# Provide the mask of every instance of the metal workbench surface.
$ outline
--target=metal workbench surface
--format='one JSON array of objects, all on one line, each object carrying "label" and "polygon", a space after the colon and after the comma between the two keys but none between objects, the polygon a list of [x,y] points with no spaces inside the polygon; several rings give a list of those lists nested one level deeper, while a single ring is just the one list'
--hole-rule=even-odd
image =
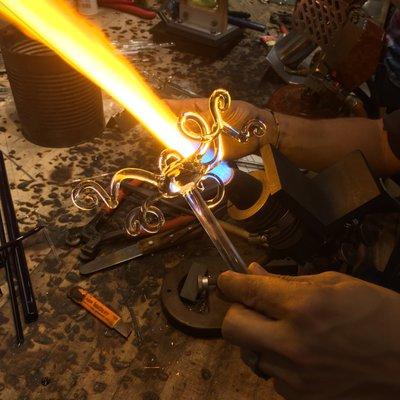
[{"label": "metal workbench surface", "polygon": [[[94,140],[68,149],[50,149],[36,146],[26,141],[21,134],[13,103],[10,98],[0,104],[0,146],[5,154],[21,230],[26,230],[41,222],[48,224],[59,258],[30,258],[31,273],[39,308],[39,321],[25,327],[26,342],[18,350],[13,346],[14,334],[9,303],[5,294],[0,299],[0,399],[80,399],[191,399],[278,399],[270,383],[257,378],[241,361],[239,350],[219,339],[207,340],[191,338],[176,330],[167,323],[160,308],[159,289],[165,270],[194,259],[202,262],[219,257],[207,238],[202,239],[203,247],[193,243],[128,263],[121,267],[89,277],[80,277],[78,272],[77,249],[66,248],[62,239],[66,229],[86,223],[90,215],[75,210],[69,197],[75,180],[117,170],[129,166],[151,168],[161,148],[140,126],[123,135],[110,130]],[[165,48],[135,56],[134,61],[139,69],[162,79],[172,75],[177,83],[206,97],[218,86],[229,90],[233,98],[251,101],[258,105],[264,105],[274,85],[263,80],[267,65],[265,59],[266,51],[259,42],[257,33],[247,32],[244,39],[224,59],[213,61]],[[133,333],[126,341],[69,300],[66,295],[69,288],[78,283],[119,311],[126,320],[137,318],[142,341]],[[155,22],[108,10],[100,10],[95,20],[113,40],[144,39],[150,37],[148,30]],[[247,0],[229,2],[238,9],[247,10],[260,22],[268,22],[270,10],[278,6]],[[253,249],[245,247],[240,250],[249,262],[254,256]],[[105,106],[108,114],[113,105],[105,95]],[[2,276],[1,289],[7,291]]]}]

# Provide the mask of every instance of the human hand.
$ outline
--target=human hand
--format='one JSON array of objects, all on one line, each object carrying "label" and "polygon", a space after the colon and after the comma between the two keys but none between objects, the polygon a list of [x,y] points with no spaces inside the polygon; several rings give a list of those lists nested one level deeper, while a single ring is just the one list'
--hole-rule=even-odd
[{"label": "human hand", "polygon": [[[273,127],[275,123],[271,115],[251,104],[243,101],[232,101],[231,107],[223,114],[224,121],[238,130],[240,130],[250,119],[260,119]],[[248,142],[244,143],[240,143],[227,135],[223,135],[224,159],[237,159],[250,154],[256,153],[260,146],[268,142],[273,142],[274,138],[265,137],[261,138],[254,137],[250,138]],[[197,112],[205,118],[208,123],[212,124],[212,117],[209,108],[209,100],[205,98],[191,98],[182,100],[165,100],[168,105],[177,116],[181,116],[185,112],[190,111]]]},{"label": "human hand", "polygon": [[274,382],[277,392],[287,399],[301,400],[332,399],[400,399],[400,295],[387,289],[335,272],[327,272],[316,275],[294,277],[271,275],[254,262],[250,267],[250,275],[240,274],[230,271],[221,274],[217,284],[225,296],[234,302],[223,321],[222,332],[225,339],[240,347],[245,353],[252,352],[258,354],[258,365],[253,365],[261,372],[274,378]]}]

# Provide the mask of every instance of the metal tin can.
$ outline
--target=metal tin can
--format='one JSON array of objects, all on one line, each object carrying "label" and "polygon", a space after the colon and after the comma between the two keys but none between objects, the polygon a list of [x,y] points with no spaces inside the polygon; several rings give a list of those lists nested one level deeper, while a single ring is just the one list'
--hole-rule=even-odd
[{"label": "metal tin can", "polygon": [[74,69],[46,46],[30,39],[11,26],[1,30],[1,48],[21,127],[22,133],[29,141],[42,146],[51,147],[66,147],[87,141],[101,134],[104,128],[104,117],[101,89]]}]

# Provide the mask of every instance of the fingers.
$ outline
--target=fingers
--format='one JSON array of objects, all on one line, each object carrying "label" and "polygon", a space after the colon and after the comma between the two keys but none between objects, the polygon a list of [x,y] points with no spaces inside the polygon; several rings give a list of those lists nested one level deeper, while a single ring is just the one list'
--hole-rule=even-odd
[{"label": "fingers", "polygon": [[298,392],[289,386],[284,380],[277,378],[276,377],[273,381],[275,391],[280,395],[286,400],[301,400],[301,398]]},{"label": "fingers", "polygon": [[202,98],[192,98],[188,99],[181,100],[167,99],[164,100],[174,113],[179,117],[184,113],[188,111],[192,111],[198,112],[204,116],[208,116],[209,112],[209,106],[208,99]]},{"label": "fingers", "polygon": [[271,376],[264,371],[259,368],[260,354],[246,349],[241,348],[241,357],[243,362],[258,376],[263,379],[268,380]]},{"label": "fingers", "polygon": [[283,279],[289,281],[306,281],[310,280],[309,276],[301,276],[283,275],[272,273],[268,271],[261,266],[257,263],[256,262],[252,262],[249,266],[248,268],[249,274],[254,275],[263,275],[270,276]]},{"label": "fingers", "polygon": [[283,275],[272,273],[266,270],[257,263],[252,261],[248,268],[249,274],[256,275],[266,275],[271,276],[289,281],[295,281],[300,282],[300,281],[320,284],[323,285],[331,285],[339,283],[349,279],[347,275],[334,271],[327,271],[322,273],[311,275],[303,275],[297,276],[287,275]]},{"label": "fingers", "polygon": [[252,262],[249,266],[248,269],[249,273],[253,275],[268,275],[269,273],[262,267],[257,263],[256,262]]},{"label": "fingers", "polygon": [[275,350],[280,347],[282,334],[279,322],[271,320],[239,304],[233,304],[224,318],[222,329],[222,334],[225,339],[238,346],[246,348],[253,351],[261,351],[267,349]]},{"label": "fingers", "polygon": [[220,275],[218,279],[218,286],[224,295],[229,299],[234,302],[240,303],[265,315],[272,318],[281,318],[287,314],[289,304],[293,304],[293,300],[298,296],[301,296],[301,292],[307,282],[286,279],[269,274],[261,276],[257,275],[243,274],[236,273],[232,271],[227,271]]},{"label": "fingers", "polygon": [[254,371],[258,366],[260,356],[259,354],[246,348],[242,348],[240,349],[241,357],[242,361],[250,368]]},{"label": "fingers", "polygon": [[259,142],[257,137],[252,137],[246,142],[240,143],[235,139],[226,134],[221,135],[224,151],[224,159],[229,160],[234,160],[243,157],[247,155],[256,153],[259,147]]},{"label": "fingers", "polygon": [[303,384],[302,378],[299,372],[298,373],[300,367],[296,365],[291,361],[285,357],[277,353],[273,352],[265,352],[261,354],[258,364],[258,368],[263,374],[267,374],[273,378],[277,378],[285,382],[294,388],[301,388]]},{"label": "fingers", "polygon": [[348,275],[343,274],[335,271],[328,271],[313,275],[309,275],[309,279],[314,282],[325,285],[334,285],[344,281],[348,279]]},{"label": "fingers", "polygon": [[271,351],[265,351],[262,353],[257,353],[241,347],[241,357],[244,363],[258,375],[264,378],[277,378],[281,379],[295,387],[300,387],[302,383],[301,375],[296,372],[298,368],[292,361],[281,355]]}]

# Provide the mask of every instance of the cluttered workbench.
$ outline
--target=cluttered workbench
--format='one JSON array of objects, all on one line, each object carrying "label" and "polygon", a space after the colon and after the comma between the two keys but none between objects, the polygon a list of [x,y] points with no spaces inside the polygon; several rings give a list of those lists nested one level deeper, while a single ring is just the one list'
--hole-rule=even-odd
[{"label": "cluttered workbench", "polygon": [[[39,311],[38,322],[24,326],[25,342],[16,348],[10,307],[7,301],[7,284],[1,279],[0,317],[0,399],[117,399],[130,398],[150,400],[159,399],[279,399],[271,383],[258,378],[241,362],[239,350],[219,339],[201,339],[188,336],[171,326],[163,314],[160,303],[160,284],[166,271],[188,262],[213,263],[219,256],[206,235],[169,249],[156,252],[90,276],[79,275],[80,249],[66,244],[66,235],[89,222],[95,213],[83,213],[73,206],[70,196],[74,186],[82,179],[99,176],[106,179],[118,169],[132,165],[150,169],[163,147],[138,125],[122,132],[109,124],[102,134],[90,141],[67,148],[51,148],[34,145],[22,137],[11,94],[7,95],[0,105],[0,146],[4,154],[20,229],[24,232],[38,225],[46,225],[46,230],[26,244],[29,268]],[[229,90],[233,98],[250,101],[260,106],[264,106],[277,82],[264,79],[267,68],[265,60],[267,50],[259,40],[260,33],[246,29],[244,38],[223,58],[214,60],[177,51],[172,43],[153,45],[149,29],[156,23],[117,11],[102,8],[93,18],[111,40],[122,46],[132,40],[140,42],[144,49],[132,51],[128,57],[144,75],[147,81],[164,97],[184,97],[189,91],[205,98],[218,86]],[[131,322],[134,332],[126,339],[68,299],[69,289],[77,284],[117,311],[124,321]],[[276,33],[278,28],[269,24],[271,11],[290,10],[288,6],[249,0],[230,2],[231,8],[251,13],[259,22],[265,23]],[[246,262],[262,257],[263,251],[234,238]],[[106,123],[121,108],[104,93],[103,100]],[[7,87],[7,78],[3,73],[2,84]],[[110,252],[114,245],[109,243],[105,251]]]}]

